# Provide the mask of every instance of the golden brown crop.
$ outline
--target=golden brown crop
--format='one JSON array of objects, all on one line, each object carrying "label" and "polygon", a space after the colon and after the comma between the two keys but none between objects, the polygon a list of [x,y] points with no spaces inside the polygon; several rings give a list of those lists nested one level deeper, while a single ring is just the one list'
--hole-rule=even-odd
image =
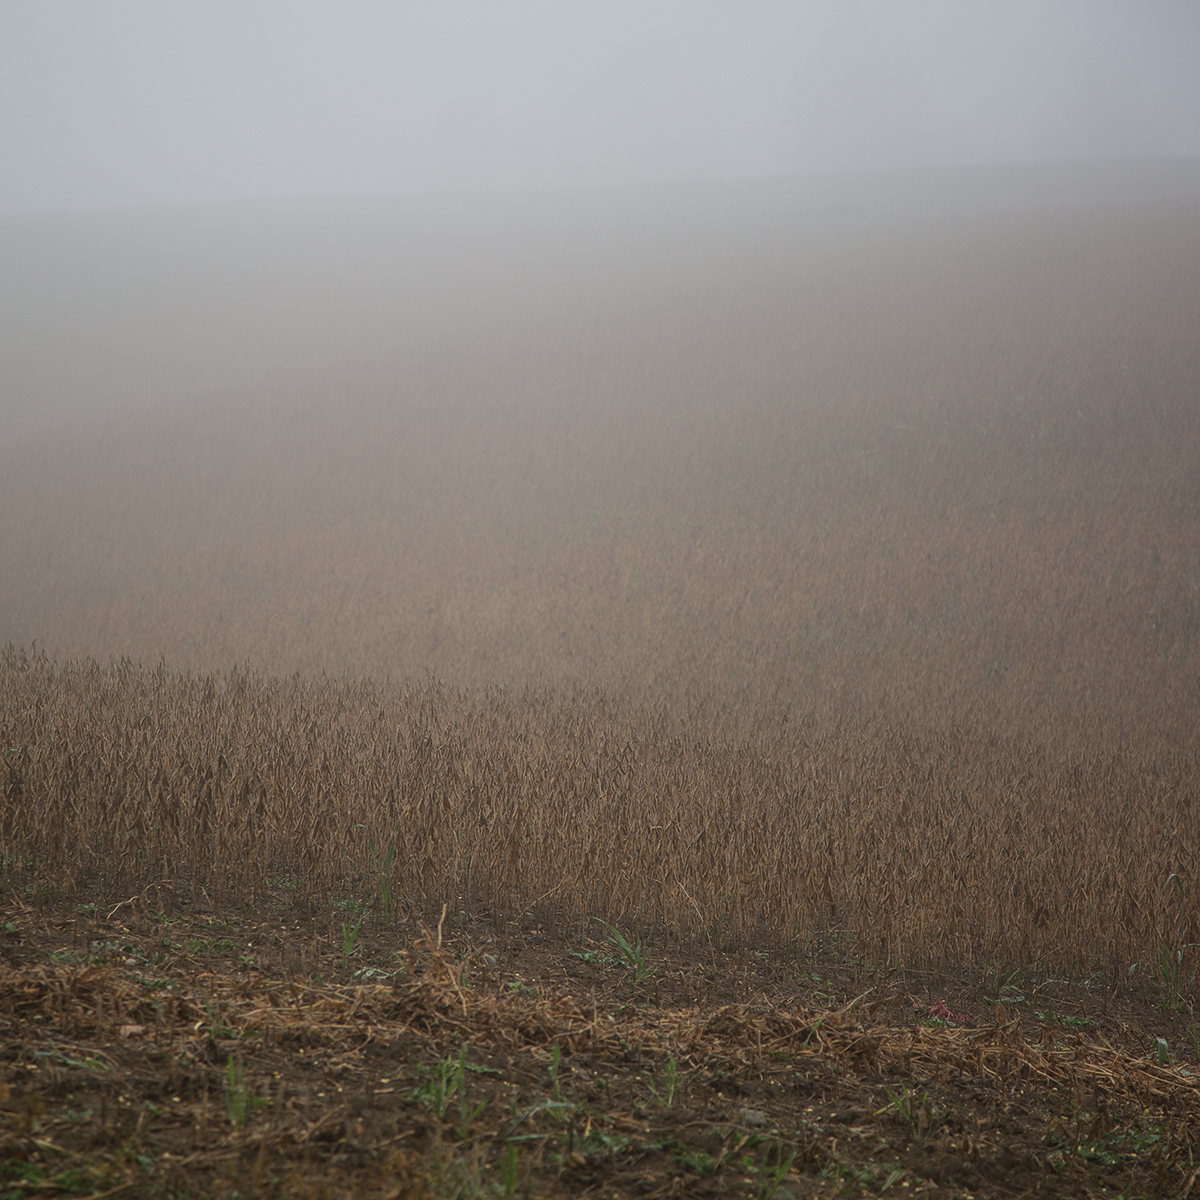
[{"label": "golden brown crop", "polygon": [[568,923],[599,917],[650,933],[807,943],[837,930],[877,963],[1031,963],[1119,976],[1200,944],[1200,401],[1200,248],[1194,203],[1067,209],[823,228],[834,249],[799,236],[722,285],[430,347],[291,398],[246,402],[7,449],[0,473],[0,638],[56,656],[9,648],[0,664],[1,852],[30,884],[69,889],[87,875],[150,904],[249,902],[276,874],[293,877],[312,904],[377,894],[381,857],[394,845],[397,898],[426,912],[462,904]]},{"label": "golden brown crop", "polygon": [[197,677],[85,662],[58,666],[8,650],[0,663],[0,738],[6,748],[2,832],[5,862],[32,883],[69,889],[86,874],[153,907],[204,898],[219,908],[253,902],[274,875],[297,880],[310,903],[350,897],[377,902],[382,857],[394,845],[393,885],[400,904],[426,912],[480,905],[508,918],[527,911],[560,924],[600,917],[654,933],[807,943],[835,929],[854,938],[859,953],[878,963],[1033,963],[1115,976],[1200,941],[1195,889],[1163,887],[1170,874],[1191,882],[1196,841],[1195,757],[1126,745],[1058,759],[1016,738],[981,743],[959,732],[923,733],[876,719],[835,725],[783,722],[727,734],[652,709],[615,705],[598,693],[458,693],[439,686],[272,679],[241,671]]}]

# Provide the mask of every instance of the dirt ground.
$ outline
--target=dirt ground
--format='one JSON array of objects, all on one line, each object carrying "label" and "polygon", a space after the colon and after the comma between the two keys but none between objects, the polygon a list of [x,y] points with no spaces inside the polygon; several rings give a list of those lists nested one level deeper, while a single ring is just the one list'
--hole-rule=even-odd
[{"label": "dirt ground", "polygon": [[639,943],[597,922],[587,935],[462,911],[427,922],[345,909],[314,918],[284,880],[251,911],[164,916],[143,900],[31,897],[10,877],[0,953],[0,1195],[504,1197],[511,1196],[1197,1196],[1194,1148],[1200,1129],[1200,1069],[1190,1001],[1149,984],[1116,997],[1093,980],[1053,980],[1028,972],[934,977],[862,964],[834,937],[808,957],[780,951]]}]

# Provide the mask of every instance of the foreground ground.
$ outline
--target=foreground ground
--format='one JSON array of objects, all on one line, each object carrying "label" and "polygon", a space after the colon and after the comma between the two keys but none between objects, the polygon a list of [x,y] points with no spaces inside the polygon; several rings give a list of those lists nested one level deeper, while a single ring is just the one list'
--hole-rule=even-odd
[{"label": "foreground ground", "polygon": [[134,903],[64,902],[33,908],[15,887],[6,896],[0,995],[0,1196],[58,1195],[197,1196],[852,1196],[1195,1195],[1194,1142],[1200,1130],[1200,1071],[1189,1007],[1151,991],[1111,997],[1090,981],[1056,981],[1031,974],[939,976],[871,969],[831,941],[816,955],[641,944],[597,923],[592,937],[521,923],[499,929],[481,914],[454,913],[431,925],[345,911],[315,922],[280,884],[256,911],[163,918]]}]

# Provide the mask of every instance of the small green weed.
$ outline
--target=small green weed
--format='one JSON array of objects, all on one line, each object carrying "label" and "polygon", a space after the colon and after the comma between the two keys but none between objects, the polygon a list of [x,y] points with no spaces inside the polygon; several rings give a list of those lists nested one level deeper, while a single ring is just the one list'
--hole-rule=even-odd
[{"label": "small green weed", "polygon": [[939,1114],[935,1111],[927,1093],[923,1093],[919,1096],[906,1085],[902,1084],[896,1092],[884,1087],[889,1103],[878,1111],[876,1115],[881,1115],[891,1110],[907,1128],[910,1136],[914,1138],[921,1136],[938,1122]]},{"label": "small green weed", "polygon": [[1170,1062],[1170,1052],[1168,1043],[1165,1038],[1159,1037],[1155,1039],[1153,1056],[1157,1064],[1161,1068],[1166,1068]]},{"label": "small green weed", "polygon": [[94,1058],[80,1059],[70,1057],[62,1053],[52,1042],[50,1051],[32,1051],[34,1057],[46,1059],[58,1065],[79,1069],[101,1072],[109,1069],[108,1064]]},{"label": "small green weed", "polygon": [[469,1137],[470,1127],[486,1106],[486,1100],[472,1109],[469,1104],[467,1078],[469,1072],[484,1074],[500,1074],[497,1070],[468,1063],[466,1046],[462,1046],[457,1058],[451,1055],[433,1065],[420,1067],[422,1080],[410,1094],[411,1099],[425,1107],[440,1120],[445,1120],[452,1103],[457,1100],[459,1108],[457,1130],[460,1141]]},{"label": "small green weed", "polygon": [[602,954],[596,951],[589,951],[579,952],[575,951],[569,952],[569,956],[591,964],[618,966],[625,965],[625,959],[619,956]]},{"label": "small green weed", "polygon": [[651,1092],[657,1104],[666,1110],[672,1107],[679,1090],[679,1083],[676,1058],[670,1057],[664,1065],[660,1087],[651,1080],[650,1087]]},{"label": "small green weed", "polygon": [[358,969],[353,974],[352,978],[361,982],[381,981],[386,980],[391,978],[393,973],[385,969],[376,967],[367,966]]},{"label": "small green weed", "polygon": [[388,848],[386,855],[376,849],[376,843],[373,839],[370,843],[371,855],[375,865],[375,871],[379,880],[379,892],[383,907],[385,923],[390,926],[394,904],[392,871],[395,852],[395,844]]},{"label": "small green weed", "polygon": [[1091,1028],[1095,1023],[1091,1017],[1070,1015],[1062,1016],[1049,1011],[1037,1010],[1034,1014],[1041,1023],[1048,1025],[1070,1029],[1081,1030]]},{"label": "small green weed", "polygon": [[264,1106],[265,1101],[254,1093],[247,1083],[242,1064],[231,1054],[228,1058],[225,1086],[225,1095],[227,1112],[230,1123],[237,1129],[244,1128],[251,1116]]},{"label": "small green weed", "polygon": [[208,1030],[210,1037],[216,1040],[232,1039],[238,1037],[238,1031],[234,1028],[225,1024],[223,1017],[219,1012],[214,1016],[211,1000],[206,1000],[205,1005],[208,1022]]},{"label": "small green weed", "polygon": [[704,1151],[689,1151],[685,1150],[677,1154],[678,1161],[703,1178],[713,1177],[719,1166],[719,1160]]},{"label": "small green weed", "polygon": [[649,965],[647,949],[640,936],[633,945],[620,931],[606,921],[600,921],[609,932],[609,941],[619,952],[623,964],[634,972],[634,985],[639,985],[656,972],[658,967]]},{"label": "small green weed", "polygon": [[353,926],[343,923],[342,927],[343,951],[343,976],[347,975],[349,970],[348,964],[350,956],[354,952],[361,927],[364,918],[360,916],[358,921]]},{"label": "small green weed", "polygon": [[422,1064],[420,1069],[421,1081],[410,1093],[411,1099],[426,1108],[436,1116],[439,1120],[443,1119],[457,1088],[460,1078],[453,1057],[438,1061],[432,1068]]},{"label": "small green weed", "polygon": [[1198,947],[1183,942],[1185,919],[1184,903],[1186,888],[1178,874],[1173,872],[1167,878],[1160,892],[1162,896],[1173,890],[1179,903],[1178,926],[1174,946],[1165,943],[1161,946],[1155,966],[1155,973],[1164,991],[1166,1006],[1171,1012],[1181,1008],[1194,981],[1194,973],[1189,973],[1185,967],[1185,953]]},{"label": "small green weed", "polygon": [[189,937],[185,940],[184,948],[187,953],[195,955],[208,955],[233,952],[235,948],[234,942],[229,939],[215,939]]},{"label": "small green weed", "polygon": [[877,1164],[858,1164],[839,1158],[821,1171],[820,1178],[850,1181],[863,1184],[875,1190],[879,1195],[883,1195],[904,1178],[904,1168],[885,1163]]},{"label": "small green weed", "polygon": [[503,1200],[512,1200],[517,1194],[521,1176],[519,1151],[517,1146],[510,1144],[505,1147],[501,1165],[501,1189],[499,1193]]},{"label": "small green weed", "polygon": [[781,1138],[777,1138],[773,1146],[769,1146],[761,1158],[745,1154],[742,1159],[742,1166],[755,1181],[755,1194],[758,1200],[773,1200],[790,1172],[797,1156],[796,1151],[785,1158]]},{"label": "small green weed", "polygon": [[32,1194],[61,1194],[87,1196],[107,1191],[117,1179],[115,1171],[100,1171],[90,1167],[75,1167],[50,1175],[43,1167],[19,1158],[0,1159],[0,1199],[11,1200]]},{"label": "small green weed", "polygon": [[632,1140],[629,1136],[593,1127],[582,1140],[577,1143],[577,1148],[585,1154],[604,1153],[611,1155],[623,1153],[630,1145]]}]

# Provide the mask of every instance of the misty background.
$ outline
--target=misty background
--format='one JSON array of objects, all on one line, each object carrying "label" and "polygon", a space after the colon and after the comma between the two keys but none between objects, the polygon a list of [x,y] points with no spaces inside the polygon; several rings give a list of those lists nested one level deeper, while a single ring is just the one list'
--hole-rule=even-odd
[{"label": "misty background", "polygon": [[606,187],[673,181],[775,177],[946,164],[1062,159],[1179,157],[1200,155],[1200,9],[1194,3],[1026,0],[985,4],[853,0],[843,3],[511,3],[287,4],[20,3],[4,0],[0,16],[0,214],[290,198]]},{"label": "misty background", "polygon": [[1195,193],[1200,127],[1200,7],[1190,3],[488,4],[25,4],[4,0],[0,15],[0,442],[105,414],[202,401],[229,390],[285,386],[402,355],[404,346],[645,291],[713,287],[730,264],[773,261],[771,225],[793,231],[804,214],[1142,199]]},{"label": "misty background", "polygon": [[689,704],[704,696],[771,709],[882,706],[938,724],[975,716],[1012,729],[1107,716],[1124,728],[1154,712],[1193,728],[1200,640],[1200,436],[1194,315],[1200,307],[1200,10],[1194,4],[483,5],[4,5],[0,21],[0,643],[208,670],[243,662],[281,673],[435,674],[453,683],[577,682]]}]

